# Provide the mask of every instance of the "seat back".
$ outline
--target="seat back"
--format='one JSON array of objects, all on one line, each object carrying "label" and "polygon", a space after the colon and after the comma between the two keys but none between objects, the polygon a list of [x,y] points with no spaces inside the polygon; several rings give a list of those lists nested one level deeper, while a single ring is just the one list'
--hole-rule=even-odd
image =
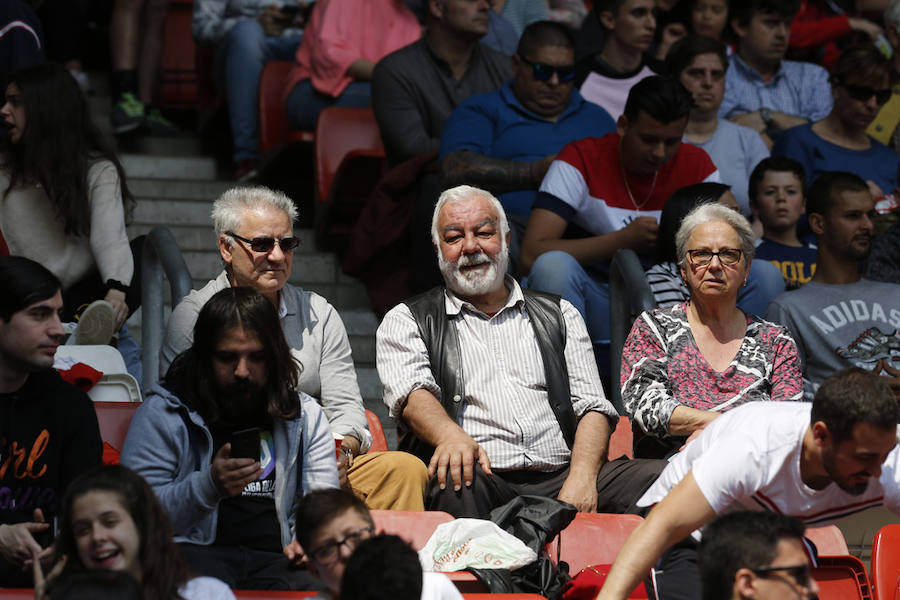
[{"label": "seat back", "polygon": [[410,511],[388,510],[370,510],[375,524],[376,532],[380,532],[397,535],[409,542],[416,551],[421,550],[425,545],[438,525],[455,520],[453,516],[443,511]]},{"label": "seat back", "polygon": [[387,440],[380,420],[376,414],[371,410],[365,409],[365,413],[369,430],[372,437],[372,442],[368,452],[377,452],[389,450]]},{"label": "seat back", "polygon": [[620,416],[617,426],[611,436],[607,454],[609,460],[614,460],[624,455],[629,458],[633,458],[633,433],[631,423],[629,417],[625,416]]},{"label": "seat back", "polygon": [[94,407],[97,418],[102,440],[121,452],[130,423],[135,411],[140,404],[139,402],[101,402],[94,402]]},{"label": "seat back", "polygon": [[192,37],[191,29],[193,14],[193,0],[175,0],[169,2],[168,12],[165,20],[163,49],[160,59],[160,71],[159,82],[154,101],[163,106],[194,109],[199,107],[198,75],[196,63],[197,50]]},{"label": "seat back", "polygon": [[819,587],[819,600],[873,600],[870,582],[864,565],[858,558],[848,555],[842,556],[823,556],[819,558],[819,566],[813,569],[812,575]]},{"label": "seat back", "polygon": [[805,537],[812,541],[815,544],[820,556],[836,555],[849,555],[849,550],[842,532],[836,525],[828,525],[830,526],[808,528],[805,533]]},{"label": "seat back", "polygon": [[879,600],[890,600],[897,585],[900,574],[900,524],[889,524],[882,527],[875,535],[872,548],[871,563],[872,581],[875,591],[875,597]]},{"label": "seat back", "polygon": [[555,539],[545,547],[549,556],[555,563],[557,559],[557,549],[559,549],[559,560],[568,563],[572,575],[591,565],[613,563],[619,550],[628,536],[643,520],[641,516],[578,512],[574,520],[560,533],[559,542]]},{"label": "seat back", "polygon": [[235,597],[242,600],[269,600],[278,598],[287,599],[296,599],[315,597],[319,592],[311,591],[281,591],[259,590],[233,590]]},{"label": "seat back", "polygon": [[371,108],[328,107],[321,111],[317,119],[315,139],[315,160],[316,186],[319,202],[328,200],[334,177],[345,158],[354,151],[384,156],[384,149],[378,127]]},{"label": "seat back", "polygon": [[258,114],[259,148],[261,154],[270,154],[289,142],[298,140],[311,141],[311,133],[292,130],[289,125],[288,121],[284,96],[284,84],[294,63],[287,61],[270,61],[265,64],[261,74],[258,90]]}]

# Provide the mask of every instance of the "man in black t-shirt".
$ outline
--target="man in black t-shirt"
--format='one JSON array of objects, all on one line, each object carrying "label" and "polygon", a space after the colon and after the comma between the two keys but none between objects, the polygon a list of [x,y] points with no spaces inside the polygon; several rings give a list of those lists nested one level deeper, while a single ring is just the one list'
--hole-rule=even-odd
[{"label": "man in black t-shirt", "polygon": [[68,483],[83,471],[101,463],[102,445],[96,416],[90,400],[85,393],[63,381],[52,367],[55,353],[64,332],[59,317],[62,306],[61,285],[57,278],[41,265],[23,257],[1,257],[0,263],[0,340],[0,587],[31,587],[30,570],[22,571],[35,559],[49,554],[49,524],[56,515],[59,500]]}]

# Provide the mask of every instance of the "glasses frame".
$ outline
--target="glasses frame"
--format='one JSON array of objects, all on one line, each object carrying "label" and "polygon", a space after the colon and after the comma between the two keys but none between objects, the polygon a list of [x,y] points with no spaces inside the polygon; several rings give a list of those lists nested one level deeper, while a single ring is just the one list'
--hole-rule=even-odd
[{"label": "glasses frame", "polygon": [[[794,585],[809,589],[813,580],[812,571],[812,566],[806,562],[806,564],[779,566],[773,566],[754,568],[749,569],[756,575],[763,578],[768,578],[777,571],[787,571]],[[797,575],[803,575],[803,581]],[[778,579],[784,580],[784,578],[779,577]]]},{"label": "glasses frame", "polygon": [[893,89],[889,88],[881,89],[877,89],[867,86],[845,83],[839,84],[846,89],[849,96],[853,99],[862,102],[868,102],[874,95],[876,102],[879,106],[886,104],[890,99],[893,93]]},{"label": "glasses frame", "polygon": [[[713,258],[718,258],[719,262],[722,266],[733,266],[739,264],[744,256],[744,252],[742,249],[734,248],[725,248],[715,252],[708,250],[701,249],[687,250],[686,252],[689,263],[693,266],[698,267],[702,267],[710,265],[712,262]],[[733,262],[725,262],[721,256],[723,252],[738,252],[738,258]],[[697,262],[694,257],[694,254],[701,252],[710,252],[710,259],[706,262]]]},{"label": "glasses frame", "polygon": [[574,65],[568,66],[559,66],[551,65],[546,63],[531,61],[520,55],[517,55],[522,62],[531,67],[533,78],[538,81],[547,82],[552,78],[553,74],[557,74],[557,79],[560,84],[573,82],[576,74]]},{"label": "glasses frame", "polygon": [[[374,532],[374,526],[370,525],[358,529],[350,533],[340,540],[328,542],[309,552],[310,558],[322,564],[327,564],[335,561],[339,554],[340,548],[349,542],[357,544],[366,539]],[[323,553],[332,554],[332,556],[322,556]]]},{"label": "glasses frame", "polygon": [[255,252],[269,254],[274,248],[275,244],[278,244],[279,248],[286,254],[294,252],[301,244],[300,238],[296,236],[290,236],[278,239],[273,237],[258,237],[251,239],[238,235],[231,231],[226,231],[225,234],[245,243],[249,245],[250,249]]}]

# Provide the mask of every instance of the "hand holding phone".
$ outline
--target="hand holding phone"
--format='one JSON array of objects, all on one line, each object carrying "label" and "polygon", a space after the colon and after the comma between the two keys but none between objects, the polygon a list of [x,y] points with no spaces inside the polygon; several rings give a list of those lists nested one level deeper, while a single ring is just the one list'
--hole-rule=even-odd
[{"label": "hand holding phone", "polygon": [[231,438],[231,458],[250,458],[258,462],[260,459],[260,429],[255,427],[233,432]]}]

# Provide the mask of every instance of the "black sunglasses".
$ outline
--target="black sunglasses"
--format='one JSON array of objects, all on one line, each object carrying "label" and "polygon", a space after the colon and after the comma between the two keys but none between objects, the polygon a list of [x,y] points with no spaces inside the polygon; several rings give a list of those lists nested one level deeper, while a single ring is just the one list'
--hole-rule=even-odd
[{"label": "black sunglasses", "polygon": [[756,575],[764,578],[769,577],[775,572],[781,571],[785,571],[796,584],[802,587],[809,587],[811,579],[811,568],[809,564],[802,565],[780,566],[773,566],[749,569]]},{"label": "black sunglasses", "polygon": [[226,231],[225,234],[247,243],[254,252],[264,253],[268,253],[272,251],[277,242],[283,253],[292,253],[300,244],[300,239],[295,236],[287,237],[276,240],[274,237],[258,237],[250,239],[240,236],[230,231]]},{"label": "black sunglasses", "polygon": [[519,59],[526,64],[531,66],[534,79],[538,81],[549,81],[555,72],[560,83],[567,83],[573,81],[575,77],[575,66],[556,66],[538,62],[533,62],[519,55]]},{"label": "black sunglasses", "polygon": [[883,89],[877,90],[871,87],[866,86],[849,84],[843,83],[842,86],[846,89],[848,94],[852,99],[863,102],[866,102],[874,96],[878,105],[883,105],[889,101],[893,92],[893,89]]}]

